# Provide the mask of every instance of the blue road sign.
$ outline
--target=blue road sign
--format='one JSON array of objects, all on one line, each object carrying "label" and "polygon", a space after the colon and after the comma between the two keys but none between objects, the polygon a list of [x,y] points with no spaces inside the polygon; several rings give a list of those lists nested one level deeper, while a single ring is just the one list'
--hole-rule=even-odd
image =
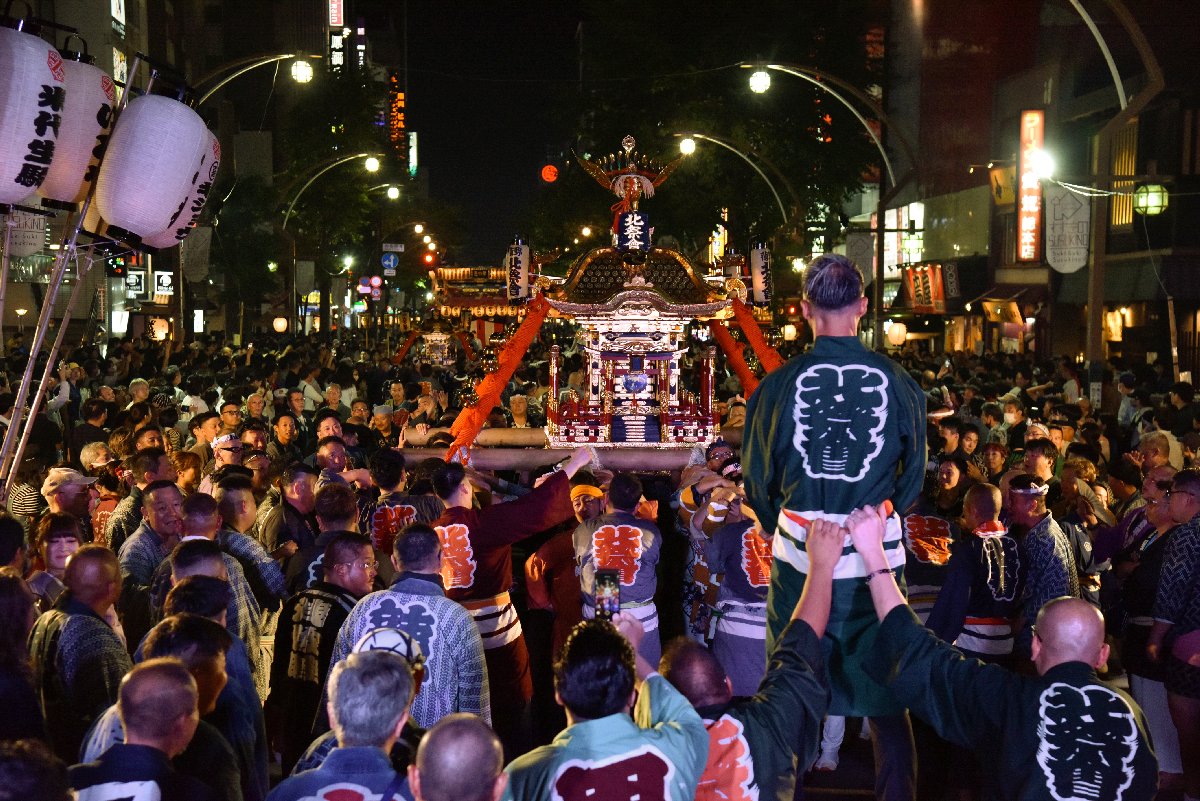
[{"label": "blue road sign", "polygon": [[384,268],[391,270],[396,268],[398,264],[398,256],[393,252],[388,252],[383,254],[381,261]]}]

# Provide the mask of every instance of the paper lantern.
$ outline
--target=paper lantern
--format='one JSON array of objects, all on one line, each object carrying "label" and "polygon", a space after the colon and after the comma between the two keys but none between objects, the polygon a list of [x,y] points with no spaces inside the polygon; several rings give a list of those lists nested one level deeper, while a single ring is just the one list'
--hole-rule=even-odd
[{"label": "paper lantern", "polygon": [[891,345],[898,347],[905,343],[907,336],[907,329],[905,323],[893,322],[888,328],[886,335],[889,342]]},{"label": "paper lantern", "polygon": [[197,223],[219,169],[221,149],[217,138],[211,131],[207,131],[206,143],[201,152],[188,194],[166,230],[156,235],[143,239],[143,244],[155,248],[167,248],[175,245],[182,241]]},{"label": "paper lantern", "polygon": [[273,329],[278,333],[284,333],[288,328],[288,320],[283,317],[278,317],[273,320]]},{"label": "paper lantern", "polygon": [[209,134],[203,121],[196,112],[181,102],[165,96],[145,95],[131,100],[116,123],[98,179],[95,198],[99,213],[107,223],[141,237],[153,237],[167,230],[181,214]]},{"label": "paper lantern", "polygon": [[37,192],[44,198],[67,203],[78,203],[84,199],[97,176],[99,161],[107,144],[116,97],[115,85],[108,75],[92,64],[81,61],[65,60],[63,65],[66,77],[65,85],[68,101],[62,111],[54,159],[47,176]]},{"label": "paper lantern", "polygon": [[510,303],[520,303],[528,299],[530,292],[529,274],[531,257],[531,249],[521,238],[516,237],[508,250],[507,262],[507,272],[508,298]]},{"label": "paper lantern", "polygon": [[52,46],[37,36],[0,26],[0,204],[14,204],[23,201],[42,185],[53,162],[66,95],[64,84],[65,74],[62,58]]},{"label": "paper lantern", "polygon": [[757,243],[752,250],[750,258],[751,266],[752,302],[755,307],[766,307],[770,305],[773,291],[773,285],[771,272],[772,260],[771,253],[764,243]]}]

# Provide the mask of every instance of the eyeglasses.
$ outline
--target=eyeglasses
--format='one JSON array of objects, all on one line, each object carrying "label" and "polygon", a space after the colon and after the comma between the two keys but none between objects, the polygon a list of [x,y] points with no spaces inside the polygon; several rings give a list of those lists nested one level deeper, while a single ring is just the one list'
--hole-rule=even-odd
[{"label": "eyeglasses", "polygon": [[367,561],[363,561],[344,563],[339,563],[339,564],[352,567],[360,567],[365,571],[376,571],[379,564],[377,561]]},{"label": "eyeglasses", "polygon": [[1173,496],[1178,495],[1188,495],[1194,498],[1198,498],[1193,492],[1186,490],[1177,490],[1173,489],[1168,491],[1167,491],[1166,495],[1168,499]]},{"label": "eyeglasses", "polygon": [[235,453],[243,453],[243,447],[229,447],[227,448],[218,448],[217,450]]}]

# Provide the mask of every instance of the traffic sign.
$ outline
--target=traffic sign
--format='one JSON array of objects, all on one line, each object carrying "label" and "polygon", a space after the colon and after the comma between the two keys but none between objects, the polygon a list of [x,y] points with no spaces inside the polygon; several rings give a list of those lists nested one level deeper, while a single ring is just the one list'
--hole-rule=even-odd
[{"label": "traffic sign", "polygon": [[371,291],[371,296],[372,300],[377,301],[381,299],[381,289],[377,288],[373,288]]},{"label": "traffic sign", "polygon": [[367,276],[361,276],[358,282],[359,286],[366,287],[370,286],[370,278]]},{"label": "traffic sign", "polygon": [[385,252],[405,252],[405,245],[402,243],[398,244],[386,243],[382,243],[382,250]]},{"label": "traffic sign", "polygon": [[399,259],[395,252],[388,252],[383,255],[381,260],[382,264],[385,269],[393,270],[397,267]]},{"label": "traffic sign", "polygon": [[395,269],[389,269],[385,268],[383,272],[384,272],[384,276],[389,277],[393,277],[397,274]]},{"label": "traffic sign", "polygon": [[377,289],[382,286],[382,278],[379,276],[370,276],[370,286]]}]

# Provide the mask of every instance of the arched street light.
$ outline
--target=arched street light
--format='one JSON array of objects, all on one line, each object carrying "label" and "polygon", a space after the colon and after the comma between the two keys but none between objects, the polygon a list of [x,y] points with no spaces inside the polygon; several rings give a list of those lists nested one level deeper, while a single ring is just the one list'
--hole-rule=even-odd
[{"label": "arched street light", "polygon": [[[855,98],[870,109],[872,114],[893,133],[910,165],[916,165],[915,154],[903,134],[899,131],[879,104],[869,95],[853,85],[834,76],[814,68],[790,64],[767,64],[764,69],[775,70],[789,74],[811,83],[841,102],[858,120],[870,135],[882,157],[892,186],[898,185],[890,159],[878,135],[863,116],[846,97],[830,86],[836,86]],[[755,68],[756,72],[751,75],[750,88],[757,93],[764,93],[770,86],[769,74],[763,71],[763,66],[743,63],[742,68]],[[765,82],[760,78],[756,81],[757,76],[766,76]]]},{"label": "arched street light", "polygon": [[[242,74],[261,66],[298,57],[295,52],[275,55],[255,56],[231,62],[221,66],[198,79],[194,84],[197,89],[221,76],[218,82],[202,94],[197,105],[202,104],[225,85]],[[294,80],[300,83],[306,83],[312,80],[314,70],[309,60],[320,56],[301,56],[291,67],[290,72]],[[234,70],[230,74],[222,76],[227,70]]]},{"label": "arched street light", "polygon": [[304,192],[317,178],[337,166],[358,159],[366,159],[365,166],[370,172],[379,169],[379,161],[377,156],[367,153],[361,153],[335,160],[321,169],[308,180],[294,196],[285,213],[285,217],[281,227],[285,231],[294,206]]},{"label": "arched street light", "polygon": [[[746,154],[730,144],[730,140],[720,137],[714,137],[705,133],[676,133],[677,137],[684,137],[679,143],[679,152],[688,153],[696,151],[695,139],[702,139],[724,147],[750,166],[767,185],[771,192],[775,197],[775,203],[779,205],[779,212],[784,218],[784,224],[787,224],[787,210],[779,196],[779,192],[775,192],[775,186],[761,169]],[[690,150],[686,143],[691,143]],[[780,170],[776,169],[776,174]]]}]

